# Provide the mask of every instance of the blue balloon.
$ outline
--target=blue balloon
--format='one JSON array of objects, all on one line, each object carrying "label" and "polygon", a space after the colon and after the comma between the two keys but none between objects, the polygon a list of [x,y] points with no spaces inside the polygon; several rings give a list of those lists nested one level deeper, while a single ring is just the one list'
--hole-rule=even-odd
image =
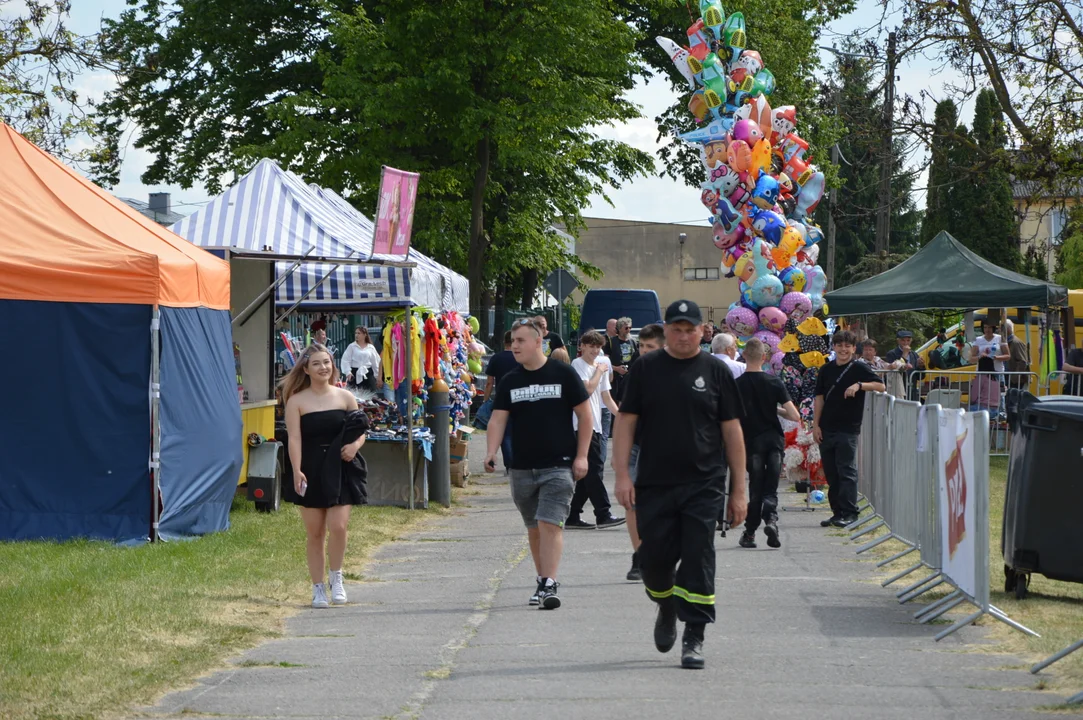
[{"label": "blue balloon", "polygon": [[771,210],[759,210],[752,218],[753,229],[771,244],[777,246],[780,242],[782,233],[787,226],[786,221],[782,216]]},{"label": "blue balloon", "polygon": [[776,276],[772,275],[764,275],[757,278],[749,293],[752,301],[761,308],[776,306],[779,304],[784,293],[784,289],[782,281]]}]

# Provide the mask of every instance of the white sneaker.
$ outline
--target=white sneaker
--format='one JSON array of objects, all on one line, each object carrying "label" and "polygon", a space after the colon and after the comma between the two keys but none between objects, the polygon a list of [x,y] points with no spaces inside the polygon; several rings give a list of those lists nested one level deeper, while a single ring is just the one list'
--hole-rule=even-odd
[{"label": "white sneaker", "polygon": [[324,583],[317,583],[313,585],[313,592],[312,607],[317,608],[328,608],[329,604],[326,591],[326,587]]},{"label": "white sneaker", "polygon": [[336,605],[342,605],[347,603],[347,596],[343,584],[343,576],[341,570],[337,571],[332,570],[329,573],[331,592],[331,602]]}]

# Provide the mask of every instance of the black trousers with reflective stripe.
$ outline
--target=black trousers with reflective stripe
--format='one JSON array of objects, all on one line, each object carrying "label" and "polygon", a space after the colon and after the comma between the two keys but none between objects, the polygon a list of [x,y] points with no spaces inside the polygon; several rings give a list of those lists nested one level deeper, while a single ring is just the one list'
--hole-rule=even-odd
[{"label": "black trousers with reflective stripe", "polygon": [[661,486],[637,485],[635,490],[637,526],[642,542],[637,553],[647,594],[656,602],[676,602],[679,619],[687,623],[714,623],[715,532],[725,496],[722,478],[713,481]]}]

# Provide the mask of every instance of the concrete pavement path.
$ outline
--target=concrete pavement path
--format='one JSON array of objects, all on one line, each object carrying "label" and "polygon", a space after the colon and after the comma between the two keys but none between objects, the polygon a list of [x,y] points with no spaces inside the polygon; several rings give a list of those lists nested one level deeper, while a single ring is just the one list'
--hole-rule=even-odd
[{"label": "concrete pavement path", "polygon": [[[566,532],[560,610],[543,612],[526,605],[535,581],[524,532],[503,477],[475,477],[466,506],[380,551],[361,582],[348,585],[351,605],[325,610],[306,609],[287,623],[287,635],[237,657],[231,669],[212,674],[139,713],[156,717],[303,718],[501,719],[516,717],[604,718],[683,717],[911,719],[1042,717],[1033,708],[1057,703],[1058,698],[1032,689],[1035,681],[1010,658],[976,652],[984,631],[971,627],[937,645],[933,628],[912,622],[910,606],[902,607],[874,580],[871,563],[856,561],[844,539],[817,526],[824,513],[785,512],[782,516],[783,548],[747,550],[736,547],[737,533],[718,539],[718,623],[707,628],[705,671],[680,670],[679,647],[663,656],[652,647],[654,609],[639,585],[625,582],[631,551],[625,528]],[[483,448],[478,437],[470,454],[478,470]],[[787,494],[782,504],[797,504],[797,495]]]}]

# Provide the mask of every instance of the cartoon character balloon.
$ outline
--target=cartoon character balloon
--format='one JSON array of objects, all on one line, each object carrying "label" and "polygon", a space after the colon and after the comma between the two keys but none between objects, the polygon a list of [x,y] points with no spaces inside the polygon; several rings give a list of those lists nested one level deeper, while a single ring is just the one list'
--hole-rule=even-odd
[{"label": "cartoon character balloon", "polygon": [[778,308],[789,317],[788,318],[799,324],[812,314],[813,309],[811,298],[807,294],[800,292],[789,292],[784,295]]},{"label": "cartoon character balloon", "polygon": [[727,326],[734,335],[743,338],[751,337],[757,330],[759,322],[756,313],[749,309],[744,307],[738,307],[728,311],[725,321]]},{"label": "cartoon character balloon", "polygon": [[758,316],[761,323],[765,329],[775,333],[780,333],[784,328],[788,319],[786,313],[779,307],[765,307],[759,311]]}]

